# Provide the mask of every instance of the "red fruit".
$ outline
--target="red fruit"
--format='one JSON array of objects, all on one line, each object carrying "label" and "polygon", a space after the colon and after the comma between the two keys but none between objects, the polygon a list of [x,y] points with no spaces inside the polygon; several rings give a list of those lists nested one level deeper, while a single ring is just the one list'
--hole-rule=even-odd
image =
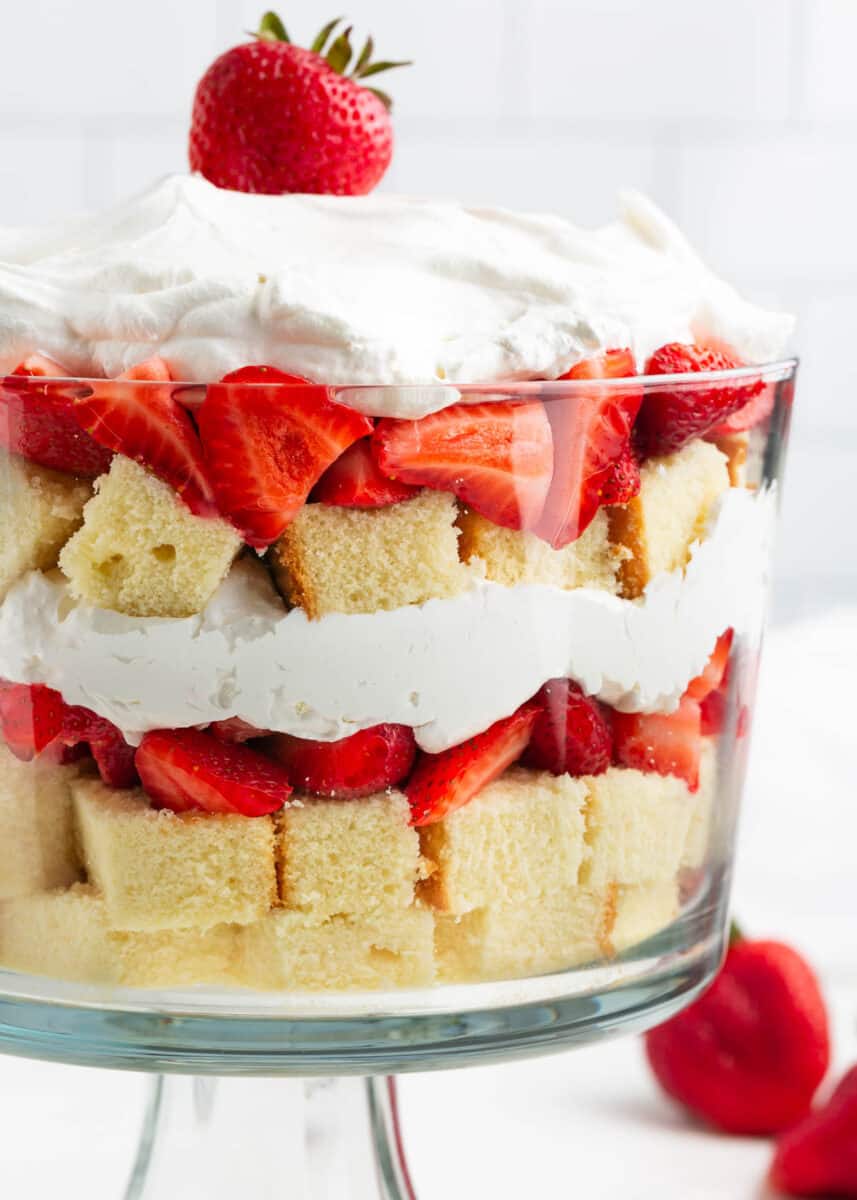
[{"label": "red fruit", "polygon": [[391,159],[393,139],[388,96],[364,85],[362,81],[401,63],[371,62],[372,42],[369,38],[349,77],[344,74],[351,60],[350,27],[326,45],[339,21],[327,25],[309,50],[292,45],[278,17],[267,13],[255,41],[232,48],[214,61],[198,85],[193,106],[189,151],[191,169],[200,172],[218,186],[240,191],[276,194],[290,192],[354,195],[368,193],[382,179]]},{"label": "red fruit", "polygon": [[331,400],[327,389],[267,366],[247,367],[226,376],[220,384],[211,385],[197,416],[211,478],[221,511],[253,546],[261,550],[277,539],[297,513],[323,472],[355,441],[372,432],[372,420]]},{"label": "red fruit", "polygon": [[692,792],[698,789],[701,746],[701,718],[699,701],[685,696],[673,713],[622,713],[617,711],[612,714],[615,760],[621,765],[642,771],[676,776],[684,780]]},{"label": "red fruit", "polygon": [[607,770],[612,759],[612,733],[602,709],[595,699],[584,694],[579,686],[567,679],[554,679],[545,684],[537,698],[541,708],[532,731],[531,739],[523,757],[525,764],[558,775],[567,773],[574,776],[599,774]]},{"label": "red fruit", "polygon": [[710,693],[700,702],[701,726],[701,736],[715,736],[721,733],[725,725],[728,708],[727,689],[722,686],[716,690]]},{"label": "red fruit", "polygon": [[[751,379],[738,382],[689,386],[679,383],[659,389],[647,391],[635,425],[635,438],[639,451],[646,456],[667,454],[679,450],[691,440],[704,435],[751,402],[765,387],[760,379]],[[737,359],[720,349],[692,344],[670,343],[658,349],[646,363],[647,375],[680,374],[729,370],[741,366]]]},{"label": "red fruit", "polygon": [[745,431],[760,424],[768,418],[773,410],[776,396],[776,389],[774,384],[765,384],[757,396],[732,414],[724,421],[713,428],[711,432],[715,435],[726,434]]},{"label": "red fruit", "polygon": [[451,406],[416,421],[381,419],[375,431],[372,445],[382,472],[393,480],[450,492],[497,525],[515,529],[529,529],[535,526],[543,509],[551,478],[553,457],[551,427],[541,402],[515,403],[500,401]]},{"label": "red fruit", "polygon": [[600,489],[599,505],[617,505],[626,504],[640,492],[641,482],[639,463],[630,444],[628,443],[606,473],[606,478]]},{"label": "red fruit", "polygon": [[[212,490],[206,474],[201,445],[190,417],[173,397],[168,368],[161,358],[153,358],[132,368],[114,380],[92,382],[89,395],[75,397],[73,411],[77,421],[101,445],[139,462],[172,487],[192,511],[202,516],[215,516],[217,511]],[[162,383],[166,386],[138,386],[141,381]]]},{"label": "red fruit", "polygon": [[[0,445],[37,464],[92,479],[108,470],[112,455],[81,429],[74,416],[72,405],[73,397],[82,390],[88,392],[88,386],[67,382],[54,382],[68,374],[60,365],[40,355],[33,355],[24,360],[0,386]],[[38,383],[32,381],[38,378],[48,378],[52,382]]]},{"label": "red fruit", "polygon": [[[602,503],[620,503],[610,495],[621,494],[623,479],[612,480],[614,464],[626,454],[633,424],[641,403],[642,393],[634,387],[621,392],[596,386],[597,379],[623,378],[635,375],[635,362],[629,349],[610,351],[577,364],[561,378],[593,381],[593,387],[581,393],[548,401],[546,407],[553,434],[554,466],[550,489],[541,519],[535,528],[537,534],[556,548],[561,548],[577,539],[586,529]],[[624,485],[633,487],[633,479]]]},{"label": "red fruit", "polygon": [[784,1129],[808,1113],[814,1095],[829,1066],[830,1048],[827,1013],[816,977],[806,961],[792,948],[777,942],[740,940],[729,949],[724,966],[706,992],[675,1017],[646,1034],[646,1051],[651,1066],[664,1089],[693,1113],[721,1129],[738,1134],[770,1134]]},{"label": "red fruit", "polygon": [[509,717],[500,720],[478,735],[439,754],[425,754],[421,756],[405,789],[410,803],[412,825],[425,826],[439,821],[474,798],[478,792],[520,758],[528,743],[540,710],[540,704],[531,700]]},{"label": "red fruit", "polygon": [[136,753],[136,766],[145,791],[156,806],[170,809],[175,812],[196,811],[238,814],[249,817],[263,816],[280,810],[292,791],[285,771],[282,767],[245,746],[224,744],[206,733],[191,729],[149,732],[145,735]]},{"label": "red fruit", "polygon": [[55,746],[62,732],[65,706],[59,693],[44,685],[12,684],[3,682],[0,688],[0,733],[9,750],[20,759],[28,761]]},{"label": "red fruit", "polygon": [[374,794],[399,784],[410,772],[416,753],[414,735],[410,728],[396,724],[381,724],[334,742],[315,741],[282,734],[274,735],[266,741],[265,748],[285,769],[293,786],[300,791],[342,799],[353,799]]},{"label": "red fruit", "polygon": [[257,728],[237,717],[234,717],[211,723],[207,731],[219,741],[232,744],[243,743],[247,741],[264,737],[269,735],[272,731]]},{"label": "red fruit", "polygon": [[310,499],[330,505],[367,508],[385,506],[409,499],[418,492],[418,488],[389,478],[383,474],[372,452],[371,441],[364,438],[351,445],[322,476],[310,495]]},{"label": "red fruit", "polygon": [[72,750],[87,744],[104,783],[114,788],[132,788],[139,782],[135,766],[135,749],[127,743],[119,730],[108,720],[99,716],[87,708],[78,706],[65,706],[61,739],[64,745]]},{"label": "red fruit", "polygon": [[729,627],[718,639],[706,665],[701,674],[690,681],[684,694],[688,697],[701,701],[719,688],[725,678],[734,635],[734,630]]},{"label": "red fruit", "polygon": [[842,1079],[827,1104],[784,1133],[778,1141],[770,1173],[770,1180],[773,1186],[789,1196],[836,1198],[857,1199],[857,1066],[850,1069]]}]

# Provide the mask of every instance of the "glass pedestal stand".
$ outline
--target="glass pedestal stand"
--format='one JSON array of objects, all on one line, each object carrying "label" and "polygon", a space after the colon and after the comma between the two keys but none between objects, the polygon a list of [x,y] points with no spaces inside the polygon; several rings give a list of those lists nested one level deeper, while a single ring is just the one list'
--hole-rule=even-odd
[{"label": "glass pedestal stand", "polygon": [[656,1025],[688,1002],[714,974],[724,949],[726,879],[711,880],[667,930],[613,963],[527,980],[379,994],[304,996],[192,989],[157,992],[78,985],[0,971],[0,1052],[70,1063],[146,1071],[154,1077],[125,1200],[216,1200],[217,1196],[314,1200],[414,1200],[396,1109],[394,1074],[544,1053]]}]

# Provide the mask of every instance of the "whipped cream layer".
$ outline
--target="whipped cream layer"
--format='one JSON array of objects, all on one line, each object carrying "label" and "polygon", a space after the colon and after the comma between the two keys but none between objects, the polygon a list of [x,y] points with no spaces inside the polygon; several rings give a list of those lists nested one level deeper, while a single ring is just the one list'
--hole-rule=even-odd
[{"label": "whipped cream layer", "polygon": [[332,614],[311,622],[300,609],[286,613],[262,566],[250,557],[239,561],[204,613],[187,619],[135,618],[75,602],[61,577],[31,573],[14,586],[0,608],[0,676],[19,682],[42,682],[60,690],[68,702],[85,705],[115,723],[133,744],[149,729],[186,727],[237,716],[258,727],[329,741],[385,721],[413,726],[419,745],[433,753],[454,745],[514,711],[551,677],[570,676],[590,693],[625,711],[669,710],[704,665],[718,635],[731,624],[738,633],[757,631],[763,614],[768,543],[774,512],[773,494],[732,489],[724,495],[704,541],[695,545],[687,568],[655,577],[640,601],[630,601],[593,589],[562,590],[548,585],[504,586],[482,580],[460,596],[368,615]]},{"label": "whipped cream layer", "polygon": [[[247,363],[266,363],[324,384],[393,386],[556,378],[577,361],[609,347],[631,346],[641,367],[650,352],[665,342],[715,338],[729,343],[746,363],[769,362],[781,355],[791,334],[792,318],[754,307],[708,270],[679,231],[650,201],[635,193],[622,198],[621,220],[600,230],[584,230],[561,218],[381,194],[364,197],[247,195],[218,189],[200,177],[175,176],[102,215],[39,229],[0,229],[0,372],[11,370],[28,352],[45,352],[74,374],[112,376],[156,353],[165,358],[176,380],[210,382]],[[348,401],[365,412],[415,417],[457,400],[456,388],[354,394]]]}]

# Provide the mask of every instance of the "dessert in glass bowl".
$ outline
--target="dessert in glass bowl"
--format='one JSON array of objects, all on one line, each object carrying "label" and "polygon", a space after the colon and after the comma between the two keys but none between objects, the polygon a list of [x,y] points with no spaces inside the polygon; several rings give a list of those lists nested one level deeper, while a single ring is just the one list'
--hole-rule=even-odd
[{"label": "dessert in glass bowl", "polygon": [[222,191],[199,177],[172,177],[107,215],[6,237],[0,276],[0,431],[5,507],[0,565],[0,967],[92,983],[157,988],[203,984],[292,991],[384,990],[528,977],[644,957],[664,930],[681,944],[694,937],[693,913],[723,909],[760,634],[777,449],[789,415],[793,365],[778,365],[792,322],[752,306],[707,270],[675,227],[644,197],[626,196],[619,222],[590,232],[557,218],[400,197],[260,196]]}]

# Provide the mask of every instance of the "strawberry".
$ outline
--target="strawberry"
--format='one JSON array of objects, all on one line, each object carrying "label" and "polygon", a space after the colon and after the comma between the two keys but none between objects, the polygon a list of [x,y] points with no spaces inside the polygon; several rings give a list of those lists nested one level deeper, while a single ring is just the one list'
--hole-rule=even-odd
[{"label": "strawberry", "polygon": [[857,1065],[846,1073],[825,1105],[785,1132],[778,1141],[770,1173],[770,1181],[775,1188],[791,1196],[814,1197],[830,1200],[834,1197],[857,1200]]},{"label": "strawberry", "polygon": [[699,701],[685,696],[673,713],[624,713],[616,711],[612,715],[615,760],[621,765],[642,771],[676,776],[684,780],[692,792],[698,789],[701,746],[701,718]]},{"label": "strawberry", "polygon": [[[173,398],[168,368],[162,359],[156,357],[134,367],[112,381],[92,381],[90,393],[75,398],[73,411],[77,422],[101,445],[139,462],[171,486],[194,513],[203,516],[217,515],[213,493],[207,478],[200,441],[189,415]],[[159,382],[166,386],[150,386]]]},{"label": "strawberry", "polygon": [[[629,386],[619,391],[597,387],[597,380],[629,377],[635,375],[635,361],[629,349],[615,349],[576,364],[561,378],[575,381],[592,380],[592,388],[547,401],[546,407],[553,434],[554,466],[550,489],[542,516],[534,531],[555,548],[561,548],[577,539],[593,519],[601,503],[622,503],[616,498],[635,485],[626,459],[632,426],[643,396],[637,387]],[[625,457],[626,462],[617,479],[614,475],[614,464]]]},{"label": "strawberry", "polygon": [[59,693],[44,685],[11,684],[4,681],[0,687],[0,733],[9,750],[19,759],[29,761],[55,746],[62,733],[65,706]]},{"label": "strawberry", "polygon": [[[32,355],[23,361],[0,387],[0,445],[34,463],[87,478],[93,478],[108,471],[112,455],[81,429],[73,414],[72,397],[80,391],[88,391],[88,386],[60,381],[67,373],[59,364],[40,355]],[[35,379],[47,379],[51,382],[37,383]]]},{"label": "strawberry", "polygon": [[374,433],[373,446],[381,471],[391,479],[451,492],[495,524],[518,530],[532,528],[539,519],[550,484],[553,463],[551,427],[541,402],[516,403],[500,401],[453,405],[416,421],[381,419]]},{"label": "strawberry", "polygon": [[264,750],[284,766],[292,785],[300,791],[342,799],[353,799],[374,794],[399,784],[410,772],[416,753],[414,735],[410,728],[396,724],[381,724],[333,742],[322,742],[280,734],[274,735],[266,741]]},{"label": "strawberry", "polygon": [[740,936],[731,944],[722,969],[706,992],[677,1015],[645,1035],[648,1061],[664,1090],[692,1112],[722,1130],[740,1134],[767,1134],[780,1131],[805,1116],[830,1061],[830,1042],[827,1013],[816,977],[807,962],[793,949],[778,942],[742,940]]},{"label": "strawberry", "polygon": [[531,701],[519,708],[511,717],[501,719],[480,734],[439,754],[425,754],[420,757],[405,790],[410,803],[412,825],[425,826],[439,821],[452,812],[468,803],[485,786],[501,775],[507,768],[519,759],[526,748],[541,709],[539,702]]},{"label": "strawberry", "polygon": [[382,473],[372,452],[371,440],[364,438],[350,446],[324,473],[310,495],[310,500],[338,506],[368,508],[385,506],[409,499],[418,492],[418,488],[389,478]]},{"label": "strawberry", "polygon": [[711,430],[712,435],[729,434],[739,432],[743,432],[760,424],[768,418],[773,410],[776,397],[776,386],[772,384],[765,384],[757,396],[740,408]]},{"label": "strawberry", "polygon": [[191,729],[149,732],[145,735],[136,753],[136,766],[145,791],[156,806],[170,809],[175,812],[196,811],[238,814],[248,817],[265,816],[282,808],[292,791],[285,769],[244,745],[222,743],[207,733]]},{"label": "strawberry", "polygon": [[292,44],[277,14],[267,13],[253,42],[234,47],[216,59],[199,82],[194,99],[189,149],[190,166],[216,185],[238,191],[277,194],[289,192],[353,195],[369,193],[381,179],[390,163],[393,140],[389,97],[364,82],[383,71],[408,63],[372,60],[373,42],[370,37],[352,65],[351,26],[333,38],[340,21],[329,22],[307,50]]},{"label": "strawberry", "polygon": [[639,463],[629,442],[606,473],[606,477],[600,488],[599,501],[601,505],[624,505],[639,494],[641,486]]},{"label": "strawberry", "polygon": [[296,514],[325,470],[355,441],[372,432],[372,420],[330,399],[328,389],[267,366],[249,366],[228,375],[219,384],[211,385],[197,418],[219,508],[252,546],[261,550],[277,539]]},{"label": "strawberry", "polygon": [[103,782],[112,787],[121,788],[132,788],[139,782],[135,766],[135,749],[127,743],[118,728],[106,719],[81,706],[65,706],[61,738],[64,745],[73,750],[85,744],[91,753]]},{"label": "strawberry", "polygon": [[234,717],[211,723],[207,731],[219,741],[232,744],[241,743],[270,735],[272,731],[257,728],[238,717]]},{"label": "strawberry", "polygon": [[702,701],[721,686],[725,678],[734,635],[734,630],[729,627],[718,639],[706,665],[701,674],[690,681],[684,694],[693,699]]},{"label": "strawberry", "polygon": [[586,695],[578,685],[567,679],[553,679],[544,685],[537,697],[541,709],[534,725],[530,741],[522,760],[527,765],[559,775],[594,775],[607,771],[612,759],[612,733],[604,712],[596,700]]},{"label": "strawberry", "polygon": [[728,709],[728,690],[725,679],[720,687],[710,693],[700,702],[701,732],[702,736],[715,736],[721,733],[725,726]]},{"label": "strawberry", "polygon": [[[734,382],[699,384],[678,383],[647,391],[635,425],[635,440],[640,453],[645,456],[669,454],[680,449],[694,438],[703,436],[749,403],[762,392],[764,385],[758,378]],[[733,370],[741,365],[737,359],[722,349],[692,344],[671,343],[661,347],[651,356],[646,365],[646,375],[666,375]]]}]

